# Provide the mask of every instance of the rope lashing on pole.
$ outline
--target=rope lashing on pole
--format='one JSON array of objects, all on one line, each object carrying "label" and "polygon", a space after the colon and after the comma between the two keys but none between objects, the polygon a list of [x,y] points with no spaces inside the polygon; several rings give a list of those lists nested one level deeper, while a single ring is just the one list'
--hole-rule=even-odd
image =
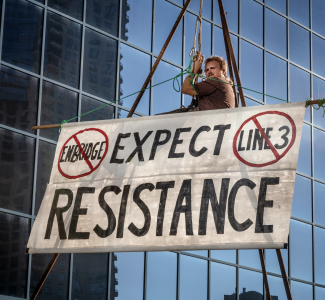
[{"label": "rope lashing on pole", "polygon": [[315,104],[311,104],[309,103],[313,100],[310,98],[308,98],[306,102],[306,107],[305,105],[306,109],[309,105],[311,106],[316,110],[320,110],[318,109],[322,108],[324,112],[323,115],[324,118],[325,114],[325,98],[316,100],[319,102],[315,105],[318,105],[317,109],[314,105]]}]

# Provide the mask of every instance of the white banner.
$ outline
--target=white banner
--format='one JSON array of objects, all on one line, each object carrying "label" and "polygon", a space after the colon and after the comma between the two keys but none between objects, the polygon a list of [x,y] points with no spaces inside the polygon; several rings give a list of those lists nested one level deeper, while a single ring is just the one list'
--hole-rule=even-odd
[{"label": "white banner", "polygon": [[50,180],[28,242],[29,253],[98,252],[209,249],[284,248],[288,238],[294,183],[305,108],[304,103],[293,103],[155,116],[136,118],[64,124],[58,142]]}]

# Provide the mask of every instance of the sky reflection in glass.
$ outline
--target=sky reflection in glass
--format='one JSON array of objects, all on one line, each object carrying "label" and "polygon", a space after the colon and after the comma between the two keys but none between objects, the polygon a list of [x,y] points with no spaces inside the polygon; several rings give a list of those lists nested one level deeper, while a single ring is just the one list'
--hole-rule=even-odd
[{"label": "sky reflection in glass", "polygon": [[195,258],[185,255],[181,255],[180,259],[180,300],[197,299],[207,299],[207,261],[205,260]]},{"label": "sky reflection in glass", "polygon": [[296,177],[294,189],[293,201],[291,215],[298,218],[306,220],[311,222],[312,220],[312,183],[310,179],[303,177],[299,175],[296,175]]},{"label": "sky reflection in glass", "polygon": [[[154,53],[159,54],[179,14],[181,10],[180,8],[164,0],[157,0],[156,3],[155,28]],[[164,55],[164,58],[180,65],[182,65],[182,42],[183,22],[181,22],[178,27]],[[193,35],[194,37],[194,30]]]},{"label": "sky reflection in glass", "polygon": [[[151,60],[150,56],[146,54],[122,43],[121,42],[120,53],[121,61],[120,70],[120,87],[119,91],[120,93],[119,98],[122,98],[136,92],[140,90],[147,77],[149,73],[151,68],[150,64]],[[150,89],[146,90],[139,103],[136,109],[139,112],[148,115],[149,113],[149,103]],[[127,108],[131,108],[138,94],[134,95],[126,98],[119,101],[119,104]]]},{"label": "sky reflection in glass", "polygon": [[[266,94],[275,97],[285,100],[287,100],[287,62],[283,60],[278,58],[272,54],[266,53]],[[281,104],[287,102],[270,97],[266,97],[266,104]]]},{"label": "sky reflection in glass", "polygon": [[177,254],[170,252],[148,252],[147,279],[147,291],[146,300],[163,300],[167,299],[171,300],[176,299],[177,269]]},{"label": "sky reflection in glass", "polygon": [[[263,50],[262,50],[251,44],[242,40],[241,45],[241,67],[240,71],[241,75],[242,86],[259,92],[263,93]],[[244,93],[258,100],[263,101],[263,95],[246,90]]]},{"label": "sky reflection in glass", "polygon": [[[312,281],[312,226],[295,220],[291,220],[290,227],[290,248],[291,276],[295,278],[304,280],[308,281]],[[308,297],[304,299],[312,299]]]}]

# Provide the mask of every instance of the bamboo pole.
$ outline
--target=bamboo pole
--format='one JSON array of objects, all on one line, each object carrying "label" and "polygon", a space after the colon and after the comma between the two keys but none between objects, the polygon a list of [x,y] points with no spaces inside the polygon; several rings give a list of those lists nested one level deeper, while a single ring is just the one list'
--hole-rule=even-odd
[{"label": "bamboo pole", "polygon": [[60,128],[61,124],[51,124],[49,125],[44,125],[36,126],[32,126],[32,130],[43,129],[56,128]]},{"label": "bamboo pole", "polygon": [[265,263],[264,254],[262,249],[259,249],[259,253],[261,265],[262,266],[263,278],[267,299],[268,300],[272,300],[269,287],[267,276],[266,268]]},{"label": "bamboo pole", "polygon": [[293,300],[290,287],[289,282],[286,271],[283,259],[282,254],[280,249],[276,249],[277,256],[278,258],[279,264],[281,271],[282,277],[288,300]]},{"label": "bamboo pole", "polygon": [[244,96],[243,89],[240,87],[242,86],[238,69],[232,44],[230,36],[229,30],[223,5],[222,0],[218,0],[219,7],[222,24],[223,33],[226,40],[226,47],[228,47],[229,51],[229,52],[233,66],[234,71],[237,83],[241,102],[243,107],[247,106],[246,105],[246,102]]},{"label": "bamboo pole", "polygon": [[33,293],[30,298],[30,300],[35,300],[41,289],[47,277],[54,265],[59,255],[58,253],[55,253],[52,258],[44,273],[41,278],[39,282],[35,288]]}]

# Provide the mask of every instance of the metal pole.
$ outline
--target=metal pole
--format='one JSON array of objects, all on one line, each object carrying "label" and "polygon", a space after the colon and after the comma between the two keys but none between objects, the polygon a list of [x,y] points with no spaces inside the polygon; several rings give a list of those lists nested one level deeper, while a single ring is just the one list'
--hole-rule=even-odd
[{"label": "metal pole", "polygon": [[[162,57],[166,50],[173,36],[187,9],[191,1],[192,0],[187,0],[187,1],[184,5],[170,33],[165,42],[147,78],[141,89],[142,90],[146,89],[158,65],[162,58]],[[127,117],[128,118],[132,117],[133,114],[142,97],[145,91],[141,91],[138,95]]]},{"label": "metal pole", "polygon": [[240,97],[242,106],[245,107],[246,105],[243,90],[241,87],[242,86],[236,61],[235,55],[233,49],[228,26],[227,24],[226,17],[223,5],[222,0],[218,0],[219,7],[222,24],[223,33],[226,40],[226,50],[228,45],[230,56],[233,66],[234,71],[236,78],[237,83]]},{"label": "metal pole", "polygon": [[279,264],[281,271],[282,277],[288,300],[293,300],[290,287],[289,282],[286,271],[283,259],[282,254],[280,249],[276,249],[277,256],[278,258]]},{"label": "metal pole", "polygon": [[33,293],[30,298],[30,300],[35,300],[43,285],[47,277],[55,263],[59,255],[59,253],[55,253],[52,258],[50,262],[40,280]]},{"label": "metal pole", "polygon": [[262,269],[263,275],[263,279],[265,287],[266,292],[267,300],[272,300],[271,297],[268,281],[267,276],[265,263],[264,254],[262,249],[259,249],[259,253]]}]

